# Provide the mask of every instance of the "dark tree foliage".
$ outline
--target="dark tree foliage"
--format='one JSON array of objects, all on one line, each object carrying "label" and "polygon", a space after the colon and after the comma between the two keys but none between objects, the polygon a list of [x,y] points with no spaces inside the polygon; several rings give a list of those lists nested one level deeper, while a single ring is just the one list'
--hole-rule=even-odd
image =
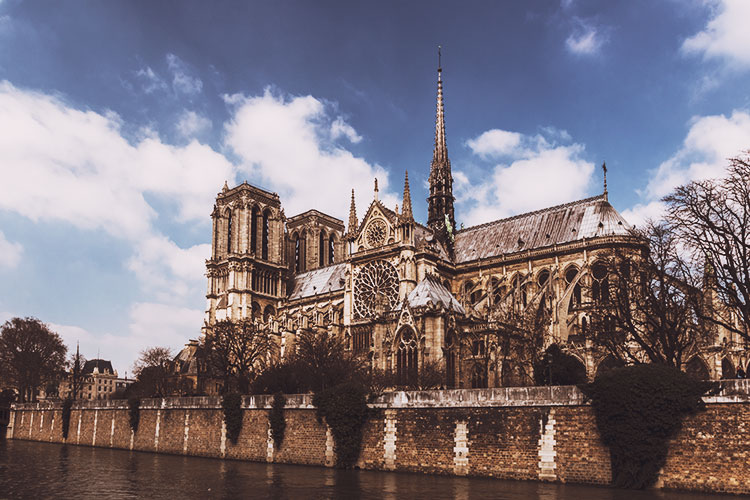
[{"label": "dark tree foliage", "polygon": [[346,380],[361,384],[364,384],[367,377],[366,363],[364,359],[355,355],[346,349],[345,340],[326,331],[317,332],[313,330],[301,332],[297,341],[297,352],[294,358],[302,370],[307,381],[309,389],[315,392],[320,392],[331,386]]},{"label": "dark tree foliage", "polygon": [[62,433],[63,439],[67,439],[69,432],[69,427],[73,402],[73,399],[69,398],[66,398],[63,403],[62,410]]},{"label": "dark tree foliage", "polygon": [[231,393],[225,393],[222,398],[222,405],[224,416],[224,421],[226,429],[226,435],[233,444],[237,444],[242,427],[242,418],[243,418],[241,405],[242,403],[242,397],[239,393],[233,392]]},{"label": "dark tree foliage", "polygon": [[581,390],[591,400],[602,442],[609,447],[612,467],[612,485],[620,488],[641,489],[653,486],[666,460],[669,440],[679,431],[684,417],[703,409],[704,405],[701,397],[715,387],[713,383],[697,381],[673,367],[650,364],[638,364],[614,369],[601,375],[592,383],[581,386]]},{"label": "dark tree foliage", "polygon": [[137,397],[131,397],[128,399],[129,413],[129,423],[131,428],[134,433],[137,432],[139,424],[140,416],[140,406],[141,400]]},{"label": "dark tree foliage", "polygon": [[15,317],[5,322],[0,329],[0,364],[4,369],[5,375],[10,383],[16,386],[19,391],[21,401],[35,401],[38,389],[47,383],[57,380],[64,371],[67,349],[58,334],[50,330],[48,326],[36,318],[19,318]]},{"label": "dark tree foliage", "polygon": [[82,372],[84,365],[86,361],[77,348],[76,353],[71,356],[68,362],[70,368],[69,385],[69,392],[68,397],[74,400],[78,399],[82,393],[85,382],[85,377]]},{"label": "dark tree foliage", "polygon": [[708,307],[699,308],[702,318],[750,340],[750,150],[743,155],[730,159],[726,177],[718,180],[694,181],[678,188],[665,199],[668,208],[667,219],[693,257],[695,267],[708,269],[710,274],[708,283],[718,294],[718,302],[725,306],[716,308]]},{"label": "dark tree foliage", "polygon": [[362,438],[363,427],[367,419],[368,412],[367,399],[367,390],[359,383],[345,382],[339,385],[333,386],[315,394],[313,402],[317,409],[318,419],[325,418],[326,423],[330,426],[334,441],[337,467],[350,468],[355,465],[360,453]]},{"label": "dark tree foliage", "polygon": [[136,381],[128,387],[125,393],[127,397],[138,397],[142,398],[163,397],[173,393],[175,388],[171,382],[170,377],[172,369],[172,360],[173,356],[171,350],[165,347],[151,347],[141,351],[138,359],[134,362],[133,371]]},{"label": "dark tree foliage", "polygon": [[250,390],[251,394],[272,394],[276,393],[291,394],[306,393],[312,390],[306,375],[305,367],[299,360],[292,358],[279,363],[271,364],[253,380]]},{"label": "dark tree foliage", "polygon": [[0,408],[8,408],[12,403],[16,401],[17,397],[15,391],[11,389],[3,389],[0,393]]},{"label": "dark tree foliage", "polygon": [[266,367],[274,356],[277,346],[272,333],[268,328],[258,326],[251,320],[247,319],[235,322],[228,320],[219,321],[209,329],[204,338],[201,347],[202,355],[210,371],[224,380],[223,391],[228,392],[239,392],[244,395],[250,393],[250,385],[255,377]]},{"label": "dark tree foliage", "polygon": [[534,366],[534,377],[536,385],[575,385],[587,382],[585,366],[575,357],[562,351],[560,347],[556,344],[551,344],[542,357]]},{"label": "dark tree foliage", "polygon": [[711,342],[712,331],[699,322],[699,308],[694,296],[702,294],[700,282],[680,253],[679,242],[670,227],[664,224],[649,223],[643,229],[633,230],[633,234],[644,242],[644,250],[635,256],[632,251],[616,249],[601,265],[606,277],[599,292],[599,303],[590,312],[591,321],[589,334],[592,341],[614,358],[625,363],[638,363],[645,359],[652,363],[668,365],[679,368],[701,347]]},{"label": "dark tree foliage", "polygon": [[271,433],[276,449],[280,448],[283,442],[286,427],[286,423],[284,413],[284,409],[286,402],[285,396],[282,393],[278,392],[274,394],[272,407],[269,418]]}]

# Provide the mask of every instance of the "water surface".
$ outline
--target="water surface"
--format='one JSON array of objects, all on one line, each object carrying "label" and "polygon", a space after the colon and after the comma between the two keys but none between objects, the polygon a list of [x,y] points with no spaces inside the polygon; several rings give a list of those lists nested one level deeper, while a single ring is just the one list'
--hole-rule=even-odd
[{"label": "water surface", "polygon": [[197,499],[206,498],[227,499],[250,498],[291,499],[413,499],[423,498],[431,500],[489,498],[508,500],[710,500],[738,498],[729,496],[649,491],[629,491],[600,487],[475,478],[468,478],[368,471],[344,471],[320,467],[267,464],[172,455],[17,440],[0,440],[0,499],[10,498],[123,499],[135,498],[164,499]]}]

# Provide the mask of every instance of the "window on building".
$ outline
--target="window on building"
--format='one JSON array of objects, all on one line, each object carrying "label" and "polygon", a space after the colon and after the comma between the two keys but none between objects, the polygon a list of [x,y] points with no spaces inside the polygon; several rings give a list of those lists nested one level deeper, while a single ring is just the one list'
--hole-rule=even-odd
[{"label": "window on building", "polygon": [[325,233],[322,229],[319,235],[318,249],[319,265],[322,268],[325,264],[325,254],[324,256],[326,236]]},{"label": "window on building", "polygon": [[227,243],[226,241],[227,249],[227,253],[231,253],[232,249],[232,239],[233,221],[231,209],[228,213],[227,222]]},{"label": "window on building", "polygon": [[269,252],[269,215],[268,211],[264,211],[262,219],[262,259],[267,260]]},{"label": "window on building", "polygon": [[406,328],[402,330],[396,354],[396,372],[397,384],[402,386],[415,384],[417,382],[418,368],[418,359],[416,337],[411,329]]},{"label": "window on building", "polygon": [[474,365],[472,370],[471,383],[471,388],[486,388],[488,384],[487,383],[487,375],[486,368],[482,364],[478,363]]},{"label": "window on building", "polygon": [[335,249],[334,251],[335,245],[334,237],[332,234],[329,238],[328,245],[328,261],[329,265],[334,263],[335,259]]},{"label": "window on building", "polygon": [[[581,289],[580,282],[575,284],[572,294],[570,302],[570,308],[576,308],[581,305]],[[578,275],[579,270],[574,266],[570,266],[565,273],[565,278],[568,285],[572,284],[576,279]]]},{"label": "window on building", "polygon": [[251,241],[251,253],[256,254],[258,253],[258,237],[258,229],[259,209],[256,205],[252,210],[251,217],[250,231],[251,233],[250,237]]},{"label": "window on building", "polygon": [[592,300],[598,304],[609,304],[609,290],[608,271],[605,264],[598,262],[592,268]]}]

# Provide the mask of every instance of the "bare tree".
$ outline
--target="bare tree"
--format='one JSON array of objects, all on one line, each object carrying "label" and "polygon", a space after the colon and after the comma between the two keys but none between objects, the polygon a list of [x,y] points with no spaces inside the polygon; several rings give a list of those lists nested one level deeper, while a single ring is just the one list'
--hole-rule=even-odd
[{"label": "bare tree", "polygon": [[667,219],[693,256],[696,267],[705,266],[713,275],[710,286],[714,288],[720,301],[732,314],[721,308],[702,308],[703,318],[723,327],[750,341],[750,150],[743,155],[730,159],[726,177],[718,180],[695,181],[677,188],[674,193],[665,198],[668,208]]},{"label": "bare tree", "polygon": [[645,243],[644,249],[639,253],[618,249],[591,272],[599,278],[591,293],[594,305],[590,312],[591,322],[589,333],[594,344],[602,348],[616,359],[625,363],[647,362],[673,366],[679,369],[688,358],[702,346],[710,341],[711,329],[704,328],[699,319],[699,298],[702,294],[701,284],[690,265],[683,257],[675,232],[666,224],[647,223],[643,229],[633,230],[633,235]]},{"label": "bare tree", "polygon": [[341,337],[330,333],[324,329],[319,330],[312,329],[301,332],[297,340],[297,350],[292,359],[299,364],[308,378],[309,389],[317,392],[346,381],[355,381],[365,383],[367,363],[363,357],[358,356],[347,350],[345,340]]},{"label": "bare tree", "polygon": [[142,397],[162,397],[173,393],[175,389],[171,383],[170,376],[172,369],[172,363],[173,355],[170,349],[165,347],[151,347],[141,351],[138,359],[134,362],[133,371],[136,381],[135,383],[129,386],[126,392],[128,396],[135,395]]},{"label": "bare tree", "polygon": [[246,319],[235,322],[228,320],[219,321],[209,328],[203,340],[202,351],[208,366],[209,370],[224,380],[223,391],[237,390],[246,395],[249,391],[251,382],[275,357],[277,345],[271,331],[266,328],[257,326],[250,320]]},{"label": "bare tree", "polygon": [[0,365],[4,366],[9,382],[17,387],[22,401],[36,401],[38,389],[48,382],[56,380],[64,369],[67,349],[59,335],[49,329],[47,325],[35,318],[15,318],[6,321],[0,329]]}]

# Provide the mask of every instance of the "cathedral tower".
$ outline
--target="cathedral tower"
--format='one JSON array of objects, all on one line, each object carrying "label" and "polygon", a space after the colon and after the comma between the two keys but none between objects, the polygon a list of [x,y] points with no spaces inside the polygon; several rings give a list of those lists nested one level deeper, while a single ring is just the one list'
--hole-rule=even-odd
[{"label": "cathedral tower", "polygon": [[448,156],[446,140],[442,80],[442,70],[440,60],[440,48],[439,50],[436,123],[434,149],[429,178],[430,193],[428,199],[428,226],[434,230],[439,239],[446,243],[451,244],[451,234],[455,229],[454,206],[454,197],[452,193],[452,178],[450,161]]}]

